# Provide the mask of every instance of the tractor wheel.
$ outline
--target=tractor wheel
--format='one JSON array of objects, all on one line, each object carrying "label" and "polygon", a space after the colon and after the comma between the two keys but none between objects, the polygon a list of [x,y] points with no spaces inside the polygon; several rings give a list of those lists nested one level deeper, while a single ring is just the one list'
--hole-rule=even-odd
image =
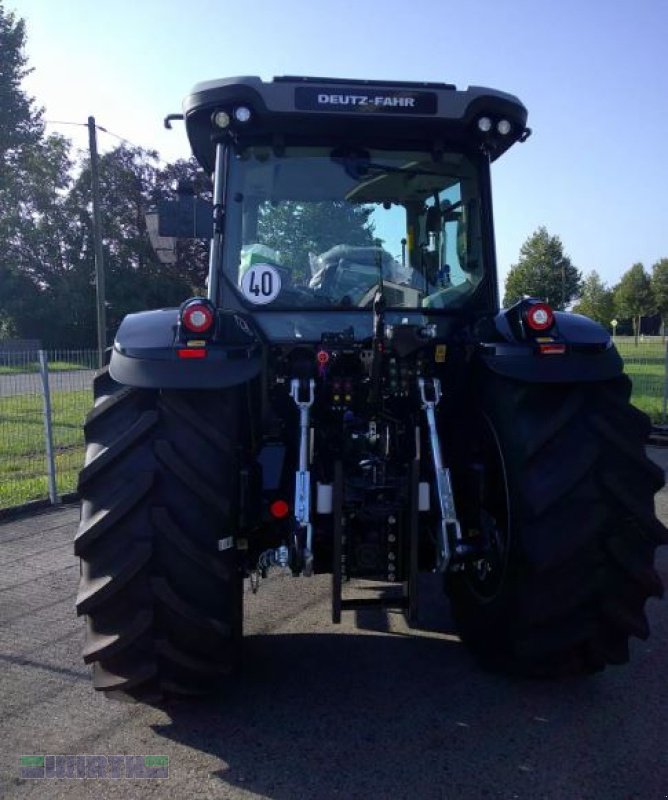
[{"label": "tractor wheel", "polygon": [[644,608],[648,596],[662,596],[663,585],[653,565],[656,546],[668,542],[667,531],[654,514],[654,494],[664,485],[664,474],[644,453],[649,429],[648,418],[629,404],[630,382],[625,376],[599,383],[558,385],[522,383],[487,374],[480,385],[481,408],[478,452],[486,474],[478,501],[481,511],[478,518],[490,544],[489,556],[445,577],[454,617],[464,641],[487,668],[542,678],[596,672],[608,665],[628,662],[630,635],[644,639],[650,634]]},{"label": "tractor wheel", "polygon": [[157,391],[128,388],[115,383],[106,370],[95,377],[95,404],[85,423],[86,458],[78,483],[82,504],[81,522],[75,541],[75,553],[81,558],[81,578],[76,604],[79,615],[86,615],[87,630],[83,659],[93,665],[93,686],[119,698],[155,702],[170,694],[199,694],[215,689],[235,665],[242,632],[242,577],[233,543],[238,477],[238,440],[240,436],[239,391]]}]

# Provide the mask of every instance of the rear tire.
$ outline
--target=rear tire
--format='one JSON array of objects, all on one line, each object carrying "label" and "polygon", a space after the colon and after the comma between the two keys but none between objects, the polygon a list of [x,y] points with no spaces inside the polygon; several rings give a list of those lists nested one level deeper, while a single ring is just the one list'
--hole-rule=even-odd
[{"label": "rear tire", "polygon": [[215,689],[235,666],[241,641],[243,577],[238,565],[235,546],[219,551],[219,541],[237,536],[233,526],[238,490],[240,420],[238,410],[238,389],[221,392],[137,390],[116,384],[105,369],[94,382],[95,404],[85,423],[86,459],[78,482],[82,505],[81,523],[75,541],[75,552],[81,559],[81,577],[77,603],[78,614],[86,615],[85,662],[93,664],[93,686],[114,696],[147,702],[159,701],[167,694],[199,694]]},{"label": "rear tire", "polygon": [[487,478],[482,504],[494,539],[498,542],[494,559],[446,576],[446,587],[461,636],[486,667],[522,675],[553,677],[598,671],[608,664],[624,664],[629,658],[628,637],[647,638],[649,630],[644,608],[647,597],[663,595],[663,585],[654,567],[655,546],[668,541],[666,529],[654,514],[654,494],[664,485],[664,473],[644,454],[650,424],[647,417],[629,404],[630,382],[625,376],[600,383],[553,385],[521,383],[487,374],[479,387],[481,426],[487,430],[482,449]]}]

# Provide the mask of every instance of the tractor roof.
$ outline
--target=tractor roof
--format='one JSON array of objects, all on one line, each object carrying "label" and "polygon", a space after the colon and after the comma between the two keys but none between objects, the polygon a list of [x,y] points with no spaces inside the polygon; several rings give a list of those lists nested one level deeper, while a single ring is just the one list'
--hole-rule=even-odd
[{"label": "tractor roof", "polygon": [[[207,171],[212,172],[215,155],[215,143],[231,135],[252,141],[274,137],[277,142],[294,141],[304,144],[340,140],[365,146],[372,141],[387,141],[398,147],[425,144],[436,149],[486,145],[492,159],[497,158],[516,141],[527,138],[527,110],[515,96],[484,87],[472,87],[459,91],[452,84],[320,78],[284,76],[265,83],[258,77],[227,78],[197,84],[183,102],[185,122],[193,153]],[[222,129],[213,121],[217,112],[226,112],[230,123]],[[478,128],[478,119],[486,116],[491,122],[491,130],[484,132]],[[510,131],[502,136],[495,127],[503,119],[510,123]],[[235,112],[241,107],[251,112],[247,120],[237,119]],[[226,121],[222,114],[217,120]]]}]

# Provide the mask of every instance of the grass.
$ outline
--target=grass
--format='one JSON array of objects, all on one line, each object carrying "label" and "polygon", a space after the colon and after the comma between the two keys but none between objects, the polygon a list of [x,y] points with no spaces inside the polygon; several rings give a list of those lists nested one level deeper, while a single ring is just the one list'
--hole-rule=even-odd
[{"label": "grass", "polygon": [[[48,496],[41,397],[26,394],[0,398],[0,508],[8,507]],[[88,390],[52,391],[53,429],[55,457],[59,493],[71,492],[76,488],[77,474],[83,463],[83,421],[92,404],[92,393]],[[632,403],[651,416],[654,422],[661,422],[663,401],[665,364],[665,346],[660,338],[638,343],[637,348],[632,339],[617,337],[616,345],[625,361],[625,370],[633,382]],[[49,367],[55,371],[81,369],[83,363],[65,360],[52,362]],[[27,369],[0,367],[0,374],[14,374]]]},{"label": "grass", "polygon": [[656,339],[641,341],[635,346],[633,339],[617,339],[615,343],[618,350],[624,359],[660,361],[662,364],[665,360],[666,346],[659,336]]},{"label": "grass", "polygon": [[649,415],[654,423],[660,422],[662,415],[664,386],[665,378],[664,374],[665,368],[663,364],[639,364],[626,362],[625,371],[633,381],[632,403],[637,407]]},{"label": "grass", "polygon": [[617,337],[615,343],[620,354],[624,360],[625,370],[633,382],[632,403],[649,415],[654,423],[662,422],[663,400],[666,364],[666,345],[659,336],[641,341],[636,346],[633,337]]},{"label": "grass", "polygon": [[[18,395],[0,398],[0,509],[48,496],[42,404],[41,397],[32,395]],[[76,486],[77,474],[83,463],[83,421],[92,404],[92,393],[87,390],[52,392],[54,456],[58,481],[58,490],[61,494],[73,491]]]}]

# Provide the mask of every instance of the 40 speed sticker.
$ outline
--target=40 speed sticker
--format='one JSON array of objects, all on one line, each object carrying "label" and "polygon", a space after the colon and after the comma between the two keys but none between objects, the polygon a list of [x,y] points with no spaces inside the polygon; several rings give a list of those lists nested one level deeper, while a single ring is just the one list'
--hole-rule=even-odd
[{"label": "40 speed sticker", "polygon": [[250,302],[254,304],[268,304],[275,300],[281,289],[281,280],[279,271],[273,265],[267,264],[256,264],[249,268],[243,275],[240,288],[245,298]]}]

